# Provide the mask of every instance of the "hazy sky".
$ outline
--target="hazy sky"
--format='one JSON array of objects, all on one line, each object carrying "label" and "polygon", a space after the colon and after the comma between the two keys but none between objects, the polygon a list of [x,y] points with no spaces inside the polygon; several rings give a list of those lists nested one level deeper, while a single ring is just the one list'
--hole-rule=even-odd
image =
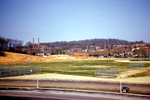
[{"label": "hazy sky", "polygon": [[25,44],[26,42],[31,41],[32,43],[32,38],[34,38],[36,44],[38,41],[38,37],[40,38],[40,42],[46,42],[65,41],[82,40],[86,39],[103,38],[105,39],[110,38],[121,39],[131,41],[138,41],[142,40],[145,42],[150,42],[150,0],[0,0],[0,36],[2,37],[23,40]]}]

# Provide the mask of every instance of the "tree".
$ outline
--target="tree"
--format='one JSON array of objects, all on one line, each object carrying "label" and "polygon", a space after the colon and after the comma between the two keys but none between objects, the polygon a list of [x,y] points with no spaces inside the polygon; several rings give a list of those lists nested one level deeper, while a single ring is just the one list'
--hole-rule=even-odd
[{"label": "tree", "polygon": [[13,43],[13,40],[11,39],[9,39],[8,45],[9,43],[9,48],[11,48]]},{"label": "tree", "polygon": [[113,48],[113,53],[115,54],[119,54],[119,50],[117,48]]},{"label": "tree", "polygon": [[32,42],[30,41],[28,42],[27,42],[25,46],[28,48],[32,48]]},{"label": "tree", "polygon": [[119,51],[117,47],[116,49],[115,46],[112,50],[114,58],[115,56],[116,58],[119,54]]},{"label": "tree", "polygon": [[4,48],[2,47],[4,47],[5,39],[2,37],[0,37],[0,47]]},{"label": "tree", "polygon": [[109,51],[108,50],[104,50],[103,52],[103,56],[106,57],[108,56]]},{"label": "tree", "polygon": [[135,55],[139,55],[137,56],[142,57],[146,56],[146,52],[145,47],[140,47],[138,48],[133,51]]},{"label": "tree", "polygon": [[18,42],[17,48],[22,48],[23,44],[23,42],[24,41],[20,40]]},{"label": "tree", "polygon": [[140,47],[140,54],[142,58],[145,56],[146,56],[146,52],[145,47]]}]

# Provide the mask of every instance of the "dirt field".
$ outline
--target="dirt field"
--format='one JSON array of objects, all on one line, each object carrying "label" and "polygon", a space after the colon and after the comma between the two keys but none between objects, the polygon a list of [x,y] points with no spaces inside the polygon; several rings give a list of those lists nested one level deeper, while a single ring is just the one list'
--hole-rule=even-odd
[{"label": "dirt field", "polygon": [[116,58],[100,58],[90,57],[86,59],[80,58],[76,58],[71,56],[65,55],[53,55],[46,57],[36,56],[24,54],[15,53],[5,52],[4,55],[5,55],[4,57],[0,56],[0,64],[7,64],[22,63],[26,63],[29,61],[27,60],[32,60],[32,62],[49,62],[64,61],[71,61],[86,60],[120,60]]},{"label": "dirt field", "polygon": [[[21,54],[5,52],[5,57],[0,57],[0,64],[5,64],[22,63],[26,63],[29,61],[27,60],[32,60],[32,62],[47,62],[64,61],[69,61],[86,60],[114,60],[118,62],[129,62],[129,60],[123,60],[115,58],[92,58],[84,59],[80,58],[76,59],[77,58],[66,55],[54,55],[46,57],[35,56],[31,55]],[[115,78],[104,78],[92,77],[76,76],[71,75],[55,74],[48,74],[50,73],[43,74],[39,74],[39,79],[58,80],[73,80],[96,81],[106,81],[119,82],[120,80],[120,75],[122,78],[122,82],[133,83],[146,83],[150,84],[150,76],[144,77],[131,78],[127,78],[127,76],[132,75],[136,73],[143,72],[150,68],[149,67],[141,70],[138,69],[134,70],[130,70],[126,72],[122,73]],[[5,77],[4,79],[36,79],[36,75],[23,75],[25,76],[21,76]],[[103,65],[102,67],[104,67]],[[2,79],[4,78],[0,78]]]}]

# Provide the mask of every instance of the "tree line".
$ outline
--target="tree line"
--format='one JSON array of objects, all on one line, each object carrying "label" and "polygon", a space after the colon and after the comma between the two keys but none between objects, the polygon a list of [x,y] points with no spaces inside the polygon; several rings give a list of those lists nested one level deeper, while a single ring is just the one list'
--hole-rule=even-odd
[{"label": "tree line", "polygon": [[61,48],[65,49],[72,48],[83,48],[81,49],[89,48],[91,46],[98,46],[102,49],[104,49],[104,41],[106,41],[107,48],[112,49],[113,47],[113,45],[130,45],[136,43],[140,43],[142,42],[143,44],[143,41],[139,41],[131,42],[125,40],[115,39],[85,39],[87,40],[72,41],[68,41],[70,42],[63,41],[59,42],[59,41],[48,43],[39,43],[42,45],[46,45],[50,48]]},{"label": "tree line", "polygon": [[[67,41],[62,41],[58,42],[60,41],[45,43],[40,43],[40,45],[45,45],[50,48],[50,49],[53,55],[54,54],[65,54],[65,50],[69,49],[70,48],[75,48],[90,49],[90,46],[94,46],[92,47],[98,46],[101,48],[99,49],[104,49],[104,41],[106,41],[106,45],[107,49],[114,49],[113,45],[131,45],[135,43],[143,43],[143,41],[139,41],[131,42],[124,40],[116,39],[112,39],[108,38],[110,39],[89,39],[76,41],[72,41],[66,42]],[[7,51],[21,53],[28,53],[24,51],[21,50],[24,48],[28,49],[32,49],[33,48],[33,44],[33,43],[29,41],[30,42],[28,42],[24,45],[23,46],[23,41],[21,40],[14,39],[4,38],[0,36],[0,51],[0,55],[4,55],[1,52],[2,51]],[[37,46],[37,44],[34,45],[36,48]],[[135,51],[138,52],[142,52],[140,51]]]},{"label": "tree line", "polygon": [[0,36],[0,52],[0,56],[3,56],[3,53],[1,51],[5,51],[16,52],[15,48],[19,49],[17,51],[22,53],[22,50],[21,50],[23,47],[23,41],[21,40],[13,39],[5,38]]}]

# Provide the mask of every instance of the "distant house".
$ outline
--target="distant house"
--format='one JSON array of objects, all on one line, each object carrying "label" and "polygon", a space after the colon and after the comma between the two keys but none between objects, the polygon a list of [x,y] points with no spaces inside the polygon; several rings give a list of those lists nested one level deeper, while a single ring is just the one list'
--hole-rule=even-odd
[{"label": "distant house", "polygon": [[77,50],[76,48],[77,52],[82,52],[82,48],[77,48]]},{"label": "distant house", "polygon": [[35,55],[40,56],[44,56],[44,53],[38,52],[36,53],[35,54]]},{"label": "distant house", "polygon": [[36,52],[35,55],[40,56],[49,56],[52,55],[48,52]]},{"label": "distant house", "polygon": [[132,51],[128,51],[127,50],[126,55],[131,56],[133,55],[133,52]]},{"label": "distant house", "polygon": [[133,44],[132,47],[133,48],[142,46],[146,46],[147,43],[135,43],[137,44]]},{"label": "distant house", "polygon": [[70,48],[70,52],[76,52],[76,48]]},{"label": "distant house", "polygon": [[84,52],[88,52],[88,49],[85,49]]},{"label": "distant house", "polygon": [[97,49],[101,49],[100,48],[99,46],[95,46],[96,51]]},{"label": "distant house", "polygon": [[46,45],[40,45],[41,52],[42,51],[49,51],[49,47]]}]

